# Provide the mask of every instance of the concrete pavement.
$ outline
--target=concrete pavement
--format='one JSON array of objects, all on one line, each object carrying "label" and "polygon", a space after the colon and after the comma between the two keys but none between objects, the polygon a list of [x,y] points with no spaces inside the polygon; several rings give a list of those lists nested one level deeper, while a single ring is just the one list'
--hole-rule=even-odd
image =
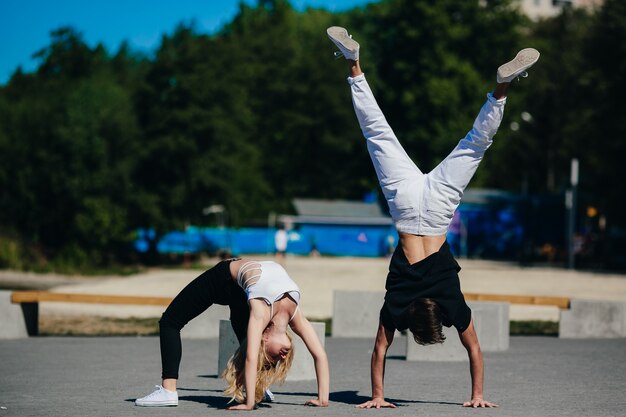
[{"label": "concrete pavement", "polygon": [[[327,338],[326,346],[331,366],[331,403],[328,408],[320,409],[301,406],[307,399],[316,396],[315,381],[290,382],[274,388],[276,401],[253,412],[257,416],[285,417],[298,416],[453,416],[623,416],[626,404],[626,340],[566,340],[548,337],[512,337],[509,351],[485,354],[485,398],[501,405],[496,409],[473,410],[461,408],[461,403],[470,397],[470,381],[467,363],[405,362],[405,342],[398,337],[389,351],[386,374],[386,397],[398,405],[398,409],[358,410],[353,407],[370,396],[369,368],[372,340]],[[103,337],[93,338],[71,337],[35,337],[21,340],[0,340],[0,416],[181,416],[230,415],[224,409],[228,400],[222,395],[224,381],[216,378],[218,340],[186,340],[179,384],[179,407],[162,409],[136,407],[133,402],[136,397],[146,395],[160,380],[159,346],[157,337]]]},{"label": "concrete pavement", "polygon": [[[625,416],[626,405],[626,339],[572,340],[547,337],[511,337],[509,351],[485,353],[486,379],[484,397],[502,406],[493,410],[464,410],[460,404],[469,398],[470,383],[467,363],[405,362],[405,342],[398,337],[391,348],[387,365],[386,396],[400,407],[394,410],[358,410],[353,407],[370,396],[369,363],[373,340],[326,338],[326,346],[331,364],[331,406],[325,410],[300,406],[317,391],[314,381],[290,382],[274,388],[277,402],[255,411],[255,415],[281,416],[353,416],[367,413],[385,416],[475,415],[522,416]],[[101,338],[61,337],[35,337],[21,340],[0,340],[0,416],[157,416],[222,415],[227,401],[222,395],[223,381],[217,378],[217,339],[185,340],[179,395],[181,404],[175,409],[138,408],[133,405],[134,398],[148,394],[154,385],[160,383],[160,361],[158,339],[154,337]],[[547,268],[522,268],[514,264],[460,259],[462,288],[467,292],[550,295],[597,299],[626,299],[626,279],[624,275],[602,274]],[[383,287],[389,260],[366,258],[307,258],[289,257],[285,266],[302,290],[302,309],[309,318],[323,318],[332,316],[332,295],[335,289],[380,291]],[[127,277],[98,277],[84,278],[26,275],[29,287],[50,288],[55,291],[112,294],[173,296],[201,270],[158,270]],[[158,317],[164,308],[43,303],[40,314],[89,314],[123,317],[137,316]],[[511,306],[511,320],[532,319],[558,320],[558,310],[547,308]],[[2,283],[23,279],[23,274],[3,270],[0,274]]]}]

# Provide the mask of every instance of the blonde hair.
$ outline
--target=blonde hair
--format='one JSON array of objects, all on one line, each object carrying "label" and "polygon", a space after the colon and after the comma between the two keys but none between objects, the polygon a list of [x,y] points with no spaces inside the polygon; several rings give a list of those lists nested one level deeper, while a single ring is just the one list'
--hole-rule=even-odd
[{"label": "blonde hair", "polygon": [[[265,392],[271,385],[284,383],[285,379],[293,361],[294,351],[293,343],[285,358],[274,363],[267,354],[265,348],[265,341],[261,339],[261,345],[259,351],[256,382],[254,395],[255,399],[255,404],[261,402]],[[247,346],[247,338],[240,346],[232,357],[230,358],[222,376],[227,381],[228,387],[223,391],[226,395],[231,397],[231,402],[235,400],[242,404],[245,400],[245,366]],[[291,343],[292,336],[287,331],[286,335]]]}]

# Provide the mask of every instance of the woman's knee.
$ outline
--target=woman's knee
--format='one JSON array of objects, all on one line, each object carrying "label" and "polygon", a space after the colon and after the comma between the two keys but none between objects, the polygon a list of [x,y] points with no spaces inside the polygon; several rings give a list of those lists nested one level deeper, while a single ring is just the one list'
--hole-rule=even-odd
[{"label": "woman's knee", "polygon": [[183,322],[182,320],[176,318],[175,315],[168,311],[166,311],[162,316],[159,321],[159,325],[161,332],[168,329],[175,330],[179,332],[185,326],[187,322]]}]

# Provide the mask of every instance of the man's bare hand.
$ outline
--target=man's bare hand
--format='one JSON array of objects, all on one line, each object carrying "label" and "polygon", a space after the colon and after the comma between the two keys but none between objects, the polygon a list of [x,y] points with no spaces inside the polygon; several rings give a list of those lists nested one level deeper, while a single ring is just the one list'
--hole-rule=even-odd
[{"label": "man's bare hand", "polygon": [[306,407],[307,406],[324,407],[326,407],[328,406],[328,402],[322,402],[321,400],[317,399],[312,399],[305,402]]},{"label": "man's bare hand", "polygon": [[484,400],[485,399],[479,398],[473,398],[473,399],[464,403],[463,402],[463,407],[482,408],[493,408],[498,407],[498,405]]},{"label": "man's bare hand", "polygon": [[384,398],[373,398],[373,399],[364,403],[357,405],[356,408],[361,408],[365,409],[376,408],[376,409],[383,408],[397,408],[395,404],[385,401]]}]

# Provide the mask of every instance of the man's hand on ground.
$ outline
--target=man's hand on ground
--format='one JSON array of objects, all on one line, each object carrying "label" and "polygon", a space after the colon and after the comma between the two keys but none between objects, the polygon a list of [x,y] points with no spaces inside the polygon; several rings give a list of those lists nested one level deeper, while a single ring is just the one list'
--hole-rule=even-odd
[{"label": "man's hand on ground", "polygon": [[463,402],[463,407],[482,408],[493,408],[498,407],[498,405],[484,400],[485,399],[479,398],[473,398],[473,399],[464,403]]},{"label": "man's hand on ground", "polygon": [[392,403],[390,403],[384,400],[384,398],[374,398],[371,400],[356,406],[356,408],[367,408],[365,409],[375,408],[379,409],[380,408],[398,408]]},{"label": "man's hand on ground", "polygon": [[326,407],[328,406],[328,402],[322,402],[321,400],[317,399],[312,399],[305,402],[306,407],[307,406]]}]

